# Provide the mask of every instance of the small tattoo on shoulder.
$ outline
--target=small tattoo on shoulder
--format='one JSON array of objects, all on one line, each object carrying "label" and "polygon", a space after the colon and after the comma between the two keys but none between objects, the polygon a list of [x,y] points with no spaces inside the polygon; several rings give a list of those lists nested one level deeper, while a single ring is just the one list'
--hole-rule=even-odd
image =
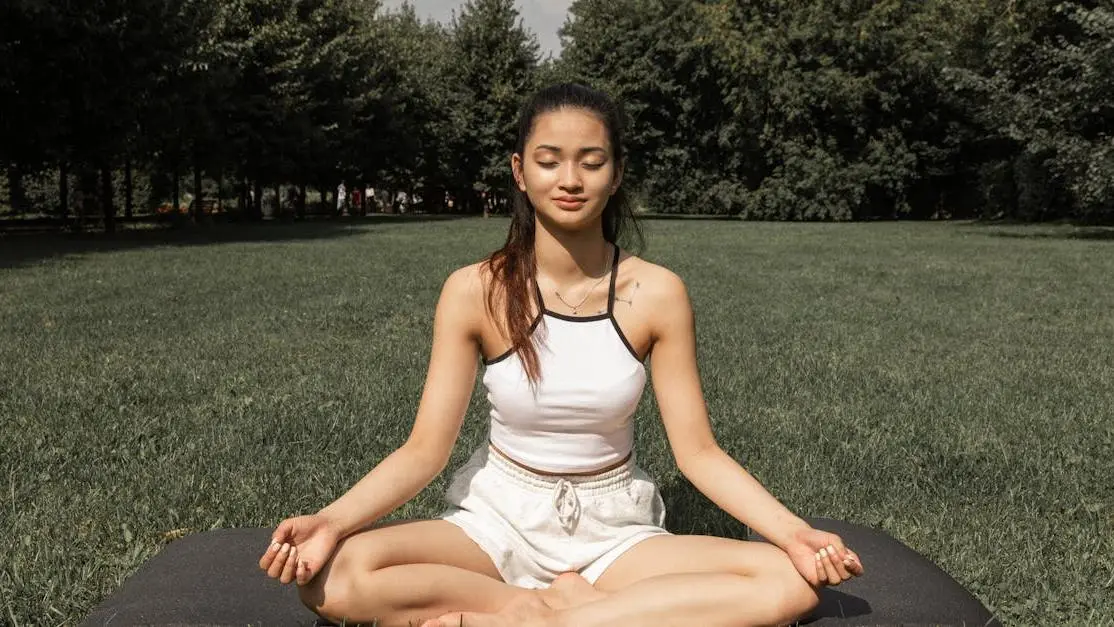
[{"label": "small tattoo on shoulder", "polygon": [[627,303],[629,306],[633,307],[633,299],[635,294],[640,287],[640,282],[636,281],[633,289],[631,290],[629,298],[621,298],[617,294],[615,300],[618,301]]}]

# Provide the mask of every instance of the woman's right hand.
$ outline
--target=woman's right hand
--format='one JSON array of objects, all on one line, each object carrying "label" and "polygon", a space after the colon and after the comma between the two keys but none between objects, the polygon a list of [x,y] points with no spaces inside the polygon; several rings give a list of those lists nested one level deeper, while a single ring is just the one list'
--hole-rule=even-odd
[{"label": "woman's right hand", "polygon": [[270,577],[279,579],[281,583],[286,584],[296,581],[298,585],[305,585],[317,575],[330,558],[341,538],[339,533],[327,518],[319,514],[289,518],[281,522],[272,535],[272,542],[260,559],[259,565]]}]

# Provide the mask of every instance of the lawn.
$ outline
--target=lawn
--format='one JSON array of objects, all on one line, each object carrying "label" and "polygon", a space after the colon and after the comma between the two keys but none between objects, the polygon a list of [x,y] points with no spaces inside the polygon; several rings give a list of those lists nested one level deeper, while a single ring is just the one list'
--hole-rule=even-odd
[{"label": "lawn", "polygon": [[[1017,227],[968,224],[783,224],[648,220],[646,258],[670,267],[686,280],[697,314],[699,353],[707,401],[721,445],[798,514],[839,518],[881,528],[928,557],[969,588],[1008,625],[1111,624],[1114,601],[1114,233],[1060,227]],[[335,498],[404,440],[416,409],[428,355],[433,306],[445,275],[502,243],[505,219],[473,219],[216,227],[201,233],[130,233],[106,241],[48,236],[0,238],[0,538],[0,624],[74,624],[172,538],[217,527],[271,526],[289,514],[313,511]],[[660,480],[676,532],[739,534],[742,529],[693,492],[672,465],[649,386],[639,416],[639,462]],[[452,466],[483,439],[485,408],[478,386]],[[394,516],[419,517],[437,513],[444,475]]]}]

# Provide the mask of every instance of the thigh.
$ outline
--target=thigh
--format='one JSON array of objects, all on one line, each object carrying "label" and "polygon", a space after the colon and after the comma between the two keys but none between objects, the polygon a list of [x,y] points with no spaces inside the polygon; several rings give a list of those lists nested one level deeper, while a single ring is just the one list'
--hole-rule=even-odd
[{"label": "thigh", "polygon": [[611,592],[628,586],[640,580],[668,574],[712,572],[726,572],[749,576],[795,576],[805,583],[786,554],[777,547],[764,542],[743,541],[712,536],[690,535],[656,535],[639,542],[614,561],[595,582],[595,588],[605,592]]},{"label": "thigh", "polygon": [[459,527],[443,519],[398,521],[371,527],[353,534],[340,542],[330,561],[321,573],[327,580],[332,570],[367,572],[404,564],[438,564],[452,566],[475,572],[502,581],[497,569],[486,553]]}]

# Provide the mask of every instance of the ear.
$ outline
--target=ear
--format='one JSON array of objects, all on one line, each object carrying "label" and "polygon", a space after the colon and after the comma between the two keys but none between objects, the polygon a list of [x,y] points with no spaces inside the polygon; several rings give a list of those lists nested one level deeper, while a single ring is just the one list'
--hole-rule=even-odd
[{"label": "ear", "polygon": [[513,175],[517,186],[522,192],[526,192],[526,186],[524,180],[524,175],[522,167],[522,161],[521,157],[518,153],[514,153],[511,158],[511,166]]}]

